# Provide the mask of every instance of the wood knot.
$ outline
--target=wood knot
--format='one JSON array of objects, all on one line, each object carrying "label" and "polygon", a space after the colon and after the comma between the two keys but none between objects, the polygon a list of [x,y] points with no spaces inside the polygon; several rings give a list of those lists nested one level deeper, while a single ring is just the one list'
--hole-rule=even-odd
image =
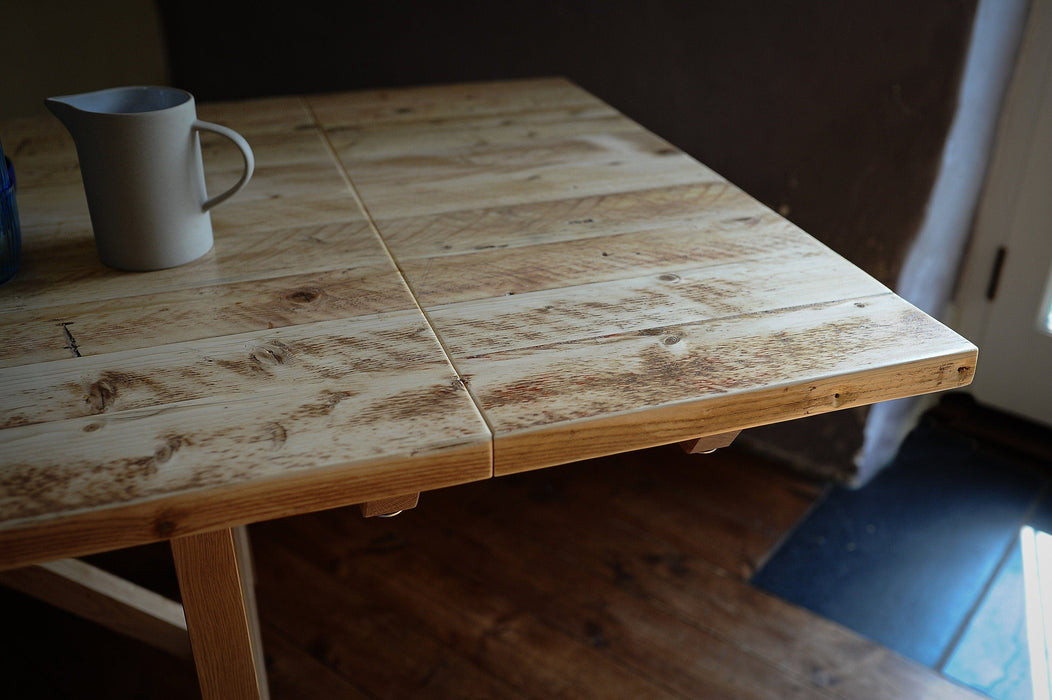
[{"label": "wood knot", "polygon": [[94,413],[101,413],[106,411],[114,402],[119,392],[118,385],[104,376],[92,384],[89,388],[88,395],[85,400],[90,406]]},{"label": "wood knot", "polygon": [[272,340],[257,347],[252,350],[249,355],[249,359],[255,369],[264,370],[268,367],[282,365],[286,364],[291,357],[292,353],[290,348],[280,341]]},{"label": "wood knot", "polygon": [[190,444],[189,440],[179,435],[167,437],[164,444],[156,449],[153,458],[155,464],[162,464],[170,460],[175,453],[185,445]]},{"label": "wood knot", "polygon": [[285,297],[290,301],[301,304],[308,304],[317,300],[321,295],[321,291],[316,288],[304,288],[291,292]]},{"label": "wood knot", "polygon": [[101,413],[107,411],[114,405],[119,394],[122,389],[131,389],[148,388],[157,391],[162,389],[158,382],[150,377],[132,372],[112,370],[108,370],[101,373],[96,381],[89,386],[87,395],[84,400],[92,409],[92,413]]},{"label": "wood knot", "polygon": [[673,345],[677,343],[681,340],[678,336],[671,335],[664,338],[662,342],[666,345]]},{"label": "wood knot", "polygon": [[176,532],[178,525],[175,518],[169,513],[165,512],[158,515],[154,521],[153,526],[154,531],[161,539],[170,539]]},{"label": "wood knot", "polygon": [[659,276],[658,279],[665,282],[679,282],[681,279],[681,277],[675,274],[671,273],[667,273]]},{"label": "wood knot", "polygon": [[265,425],[263,429],[265,437],[271,444],[273,449],[279,449],[287,440],[288,435],[286,428],[280,423],[276,422],[272,422]]}]

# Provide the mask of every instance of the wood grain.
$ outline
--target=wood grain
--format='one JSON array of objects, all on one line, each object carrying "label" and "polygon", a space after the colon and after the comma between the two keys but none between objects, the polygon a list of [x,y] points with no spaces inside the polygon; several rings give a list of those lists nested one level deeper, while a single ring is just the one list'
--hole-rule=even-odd
[{"label": "wood grain", "polygon": [[705,455],[710,454],[721,448],[729,446],[740,433],[740,431],[733,431],[726,433],[720,433],[701,438],[692,439],[680,443],[681,448],[688,454],[700,454]]},{"label": "wood grain", "polygon": [[[41,366],[4,370],[12,400],[5,437],[5,469],[0,475],[0,503],[6,518],[0,537],[26,537],[36,528],[57,527],[60,512],[70,529],[93,520],[96,510],[131,509],[137,537],[156,538],[204,526],[214,517],[247,522],[260,515],[304,507],[308,492],[321,499],[308,509],[355,502],[348,492],[357,488],[363,502],[490,476],[489,436],[465,390],[442,359],[435,360],[436,342],[416,312],[332,323],[327,333],[315,323],[307,336],[300,327],[158,347],[150,354],[133,351],[66,360]],[[247,498],[256,484],[273,495],[256,503]],[[195,493],[199,508],[182,509],[176,496],[193,503]],[[119,519],[114,511],[113,530],[134,526]],[[112,535],[127,546],[130,532]],[[4,564],[16,552],[2,547]],[[32,397],[48,395],[48,401],[34,405]],[[46,559],[48,546],[32,554]]]},{"label": "wood grain", "polygon": [[[435,118],[431,91],[394,97],[372,93],[309,101],[359,195],[494,433],[496,475],[735,430],[883,400],[966,385],[974,374],[976,347],[888,291],[875,280],[662,139],[608,112],[577,110],[588,98],[568,82],[518,83],[524,99],[511,102],[496,88],[479,111],[474,90],[461,86]],[[561,111],[551,101],[557,93],[567,102]]]},{"label": "wood grain", "polygon": [[[968,382],[974,372],[974,352],[960,349],[960,337],[888,294],[851,301],[633,332],[459,359],[458,366],[495,430],[495,472],[518,471],[523,464],[556,463],[606,454],[611,448],[635,449],[895,398],[905,394],[954,388]],[[916,346],[902,347],[903,333],[927,347],[928,356],[915,357]]]},{"label": "wood grain", "polygon": [[[259,518],[399,496],[507,472],[687,439],[968,383],[974,370],[976,349],[704,166],[566,80],[540,79],[282,98],[201,106],[201,117],[229,124],[246,135],[257,153],[258,172],[244,192],[214,213],[215,249],[193,265],[132,276],[103,268],[95,259],[72,143],[54,121],[19,120],[4,128],[27,179],[20,195],[26,240],[24,269],[0,290],[0,369],[2,458],[0,539],[7,547],[1,566],[245,523]],[[220,140],[204,139],[209,187],[223,187],[237,171],[237,155]]]},{"label": "wood grain", "polygon": [[[239,196],[213,213],[216,247],[203,258],[183,267],[132,275],[104,268],[95,255],[73,144],[54,120],[19,120],[4,141],[18,156],[24,245],[22,270],[0,290],[0,384],[4,387],[0,410],[0,568],[173,537],[302,511],[398,496],[491,476],[490,433],[373,228],[367,220],[305,102],[298,97],[203,106],[200,115],[238,128],[252,144],[259,165],[251,183]],[[208,186],[218,189],[238,170],[237,157],[221,140],[204,140]]]},{"label": "wood grain", "polygon": [[250,564],[245,557],[247,550],[237,546],[235,534],[230,530],[222,530],[172,540],[172,549],[187,618],[187,624],[203,697],[207,700],[237,698],[266,700],[269,695],[253,596],[245,587],[250,584],[246,577]]},{"label": "wood grain", "polygon": [[0,572],[0,583],[74,614],[102,625],[119,633],[144,642],[181,658],[190,658],[190,646],[183,609],[180,604],[91,565],[76,559],[64,559],[43,564]]},{"label": "wood grain", "polygon": [[359,506],[363,517],[392,516],[400,514],[402,511],[414,508],[418,505],[420,493],[415,493],[396,497],[363,503]]},{"label": "wood grain", "polygon": [[561,78],[539,78],[535,79],[493,81],[444,85],[426,85],[407,88],[368,90],[351,93],[308,96],[308,104],[320,124],[333,128],[384,123],[414,122],[429,123],[474,116],[505,114],[565,108],[583,109],[608,108],[599,100]]}]

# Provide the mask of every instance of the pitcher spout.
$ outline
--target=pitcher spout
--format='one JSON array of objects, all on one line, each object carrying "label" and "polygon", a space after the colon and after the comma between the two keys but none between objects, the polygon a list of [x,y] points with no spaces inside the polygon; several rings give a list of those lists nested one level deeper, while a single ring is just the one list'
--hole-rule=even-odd
[{"label": "pitcher spout", "polygon": [[74,103],[72,97],[50,97],[45,99],[45,106],[69,131],[73,132],[76,121],[76,116],[82,111]]}]

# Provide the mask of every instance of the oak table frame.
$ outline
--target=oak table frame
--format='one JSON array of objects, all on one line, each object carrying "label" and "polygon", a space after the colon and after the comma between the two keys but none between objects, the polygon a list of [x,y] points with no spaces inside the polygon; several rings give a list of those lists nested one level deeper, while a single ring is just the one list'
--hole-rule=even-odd
[{"label": "oak table frame", "polygon": [[[965,385],[975,372],[976,348],[690,157],[566,80],[554,78],[294,97],[200,105],[201,116],[241,131],[256,151],[257,173],[242,195],[213,211],[216,248],[202,259],[177,269],[132,274],[106,269],[97,262],[72,141],[53,119],[0,123],[0,133],[17,167],[24,242],[24,268],[0,293],[0,569],[9,583],[30,565],[161,540],[171,540],[193,652],[205,697],[263,697],[267,692],[243,524],[359,503],[367,515],[413,506],[422,491],[656,445],[687,441],[696,452],[719,446],[747,427]],[[210,188],[216,191],[237,175],[238,155],[219,141],[203,141]]]}]

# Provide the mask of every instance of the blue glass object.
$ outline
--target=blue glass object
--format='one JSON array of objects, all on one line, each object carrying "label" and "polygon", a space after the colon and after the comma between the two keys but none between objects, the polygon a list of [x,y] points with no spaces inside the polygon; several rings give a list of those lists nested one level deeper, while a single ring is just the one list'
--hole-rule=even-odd
[{"label": "blue glass object", "polygon": [[20,252],[20,228],[15,196],[16,186],[13,165],[8,158],[0,156],[0,169],[2,173],[0,177],[0,285],[12,277],[18,269]]}]

